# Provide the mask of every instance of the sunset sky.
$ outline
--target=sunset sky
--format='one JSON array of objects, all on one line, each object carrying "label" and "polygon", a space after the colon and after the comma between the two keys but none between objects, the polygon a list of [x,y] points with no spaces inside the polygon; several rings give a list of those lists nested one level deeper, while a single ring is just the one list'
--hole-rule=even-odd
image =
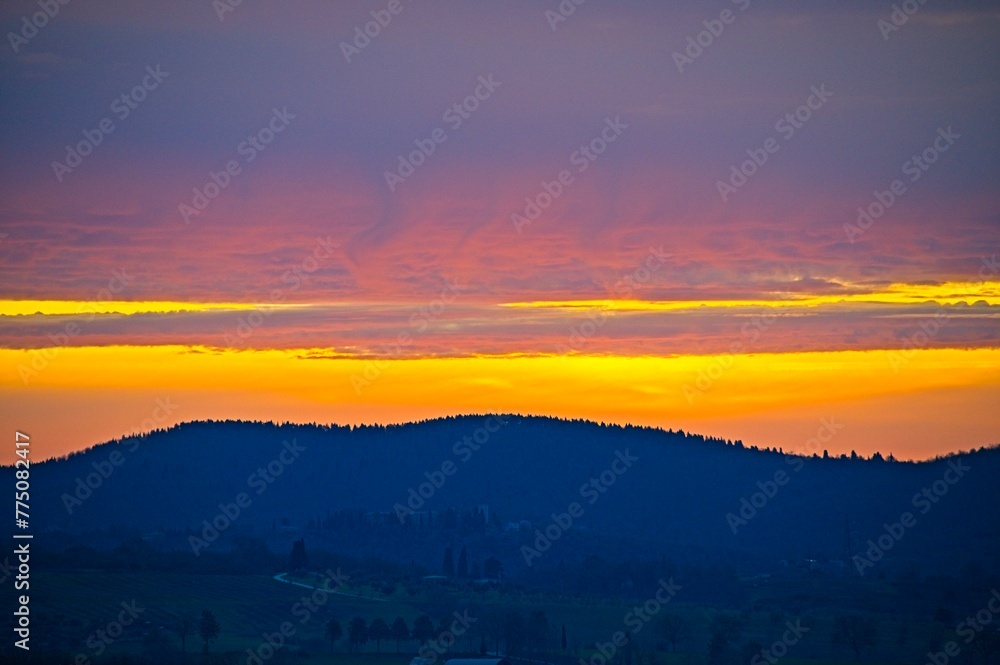
[{"label": "sunset sky", "polygon": [[559,2],[448,3],[419,0],[330,3],[91,0],[64,5],[39,28],[28,27],[39,5],[21,0],[0,7],[5,39],[0,52],[0,418],[7,429],[31,432],[37,458],[59,455],[131,432],[203,418],[352,423],[396,422],[456,413],[503,411],[657,425],[803,452],[826,418],[843,425],[824,448],[918,459],[1000,442],[1000,124],[1000,10],[995,2],[926,3],[904,21],[889,2],[586,2],[564,17]]}]

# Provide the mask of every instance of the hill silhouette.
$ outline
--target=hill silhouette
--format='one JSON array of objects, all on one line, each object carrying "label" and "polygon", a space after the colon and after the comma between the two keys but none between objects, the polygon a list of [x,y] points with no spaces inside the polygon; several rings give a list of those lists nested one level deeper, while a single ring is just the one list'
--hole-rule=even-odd
[{"label": "hill silhouette", "polygon": [[65,458],[36,464],[32,470],[33,523],[55,534],[82,534],[124,529],[181,544],[246,495],[247,502],[212,546],[224,549],[235,535],[309,534],[310,543],[326,540],[345,551],[437,567],[442,545],[459,536],[479,543],[482,554],[496,553],[510,570],[526,570],[532,558],[523,547],[552,549],[554,560],[581,560],[594,554],[620,558],[667,555],[679,560],[716,559],[730,562],[743,574],[771,571],[812,559],[817,567],[842,565],[877,544],[880,555],[869,571],[954,571],[974,563],[995,570],[1000,566],[1000,448],[988,448],[926,462],[899,462],[880,459],[805,457],[674,431],[540,417],[469,415],[394,426],[331,426],[232,421],[200,421],[100,445]]}]

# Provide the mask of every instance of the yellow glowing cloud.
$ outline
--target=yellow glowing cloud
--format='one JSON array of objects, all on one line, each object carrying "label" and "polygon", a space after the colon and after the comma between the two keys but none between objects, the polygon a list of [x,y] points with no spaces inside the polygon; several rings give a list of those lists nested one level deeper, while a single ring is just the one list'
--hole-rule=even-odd
[{"label": "yellow glowing cloud", "polygon": [[[932,302],[942,305],[985,303],[989,305],[1000,305],[1000,281],[948,282],[934,285],[894,284],[878,291],[840,295],[804,295],[792,293],[774,293],[772,298],[656,301],[629,299],[581,299],[500,303],[500,307],[509,308],[587,309],[599,309],[613,311],[667,311],[706,308],[762,307],[779,308],[809,307],[842,303],[886,304],[916,304]],[[217,311],[222,310],[243,310],[306,307],[331,307],[342,303],[265,303],[150,301],[103,301],[43,300],[0,300],[0,316],[33,315],[125,314]],[[391,307],[394,303],[367,303]]]},{"label": "yellow glowing cloud", "polygon": [[502,303],[501,307],[520,308],[582,309],[598,309],[612,311],[668,311],[707,308],[759,307],[778,308],[810,307],[843,303],[886,304],[916,304],[932,302],[942,305],[985,303],[991,305],[1000,305],[1000,281],[978,282],[949,282],[936,285],[894,284],[879,291],[838,295],[803,295],[788,293],[775,293],[772,299],[741,299],[654,301],[647,301],[632,299],[606,299],[539,301]]},{"label": "yellow glowing cloud", "polygon": [[249,310],[259,308],[292,307],[297,305],[276,305],[272,304],[262,305],[251,303],[210,303],[167,301],[98,301],[30,300],[0,300],[0,316],[32,315],[37,314],[49,316],[57,315],[122,314],[188,312],[196,312],[220,310]]}]

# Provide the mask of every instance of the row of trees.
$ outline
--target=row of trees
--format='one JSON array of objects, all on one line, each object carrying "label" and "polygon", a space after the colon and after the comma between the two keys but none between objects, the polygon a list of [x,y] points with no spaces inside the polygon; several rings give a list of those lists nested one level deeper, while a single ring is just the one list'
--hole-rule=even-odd
[{"label": "row of trees", "polygon": [[402,525],[426,528],[440,528],[450,530],[459,530],[465,533],[481,531],[488,526],[497,529],[502,527],[499,517],[494,513],[489,514],[481,507],[462,509],[450,507],[442,511],[431,510],[397,516],[395,512],[373,512],[361,509],[328,510],[325,517],[313,518],[308,519],[307,523],[310,529],[326,530],[359,529],[374,527],[389,527],[398,528]]},{"label": "row of trees", "polygon": [[[348,625],[348,643],[351,651],[357,651],[370,641],[376,642],[376,648],[379,652],[382,640],[395,640],[397,654],[400,650],[400,643],[410,639],[421,639],[417,635],[425,635],[425,629],[419,619],[412,633],[403,617],[396,617],[392,624],[387,624],[382,618],[376,618],[369,624],[361,617],[354,617]],[[335,649],[336,643],[344,636],[343,627],[336,619],[331,619],[327,622],[325,632],[326,636],[331,642],[331,647]]]},{"label": "row of trees", "polygon": [[[527,618],[516,609],[505,612],[484,616],[479,627],[479,652],[512,656],[545,654],[551,648],[550,625],[545,613],[539,610],[532,611]],[[373,641],[377,652],[381,652],[381,641],[394,641],[397,654],[404,642],[415,641],[421,644],[437,639],[449,631],[451,617],[446,617],[437,626],[429,615],[420,615],[411,629],[403,617],[396,617],[391,624],[378,617],[368,622],[363,617],[355,617],[348,622],[346,638],[350,651],[357,652]],[[737,614],[721,613],[713,617],[709,626],[708,663],[730,663],[735,651],[740,653],[740,662],[750,663],[764,648],[759,642],[751,641],[739,648],[740,639],[745,627],[744,621]],[[835,620],[831,637],[832,644],[845,647],[857,658],[877,644],[878,632],[874,623],[858,615],[845,615]],[[657,637],[669,645],[671,651],[676,652],[679,645],[693,637],[693,624],[682,614],[668,613],[653,624]],[[326,635],[334,649],[344,635],[343,626],[332,618],[326,625]],[[567,651],[566,626],[562,625],[560,633],[560,648]],[[627,648],[622,651],[627,662],[633,654]]]},{"label": "row of trees", "polygon": [[[548,650],[550,626],[545,613],[539,610],[533,611],[526,619],[522,613],[514,609],[502,615],[485,616],[479,635],[479,653],[484,654],[489,653],[492,642],[493,653],[516,655],[523,653],[541,653]],[[416,618],[411,629],[403,617],[397,616],[390,624],[381,618],[376,618],[368,622],[362,617],[356,616],[347,624],[346,635],[348,647],[351,652],[357,652],[370,642],[374,642],[376,652],[381,652],[381,641],[395,641],[396,653],[400,652],[402,642],[413,641],[422,644],[437,639],[450,632],[451,616],[445,617],[436,625],[431,617],[425,614]],[[335,619],[331,619],[326,623],[325,634],[334,650],[338,641],[345,637],[344,627]],[[566,631],[563,625],[561,633],[561,648],[566,649]]]},{"label": "row of trees", "polygon": [[[478,631],[480,654],[503,654],[509,656],[538,655],[548,653],[552,646],[550,624],[544,612],[536,609],[527,618],[516,610],[482,616]],[[367,622],[363,617],[354,617],[347,626],[348,645],[352,652],[360,651],[368,642],[375,642],[375,650],[380,653],[382,641],[395,641],[396,653],[400,652],[401,644],[411,640],[422,644],[438,639],[449,630],[451,617],[445,617],[437,626],[429,615],[421,615],[415,620],[411,630],[404,618],[397,616],[390,625],[380,617]],[[736,662],[752,664],[765,647],[755,640],[739,646],[746,624],[738,614],[721,613],[714,616],[709,624],[708,663],[721,665]],[[858,661],[878,644],[879,632],[876,623],[868,618],[852,614],[836,616],[830,636],[831,644],[845,649]],[[677,613],[668,613],[659,618],[653,626],[656,636],[668,645],[672,653],[694,636],[693,623],[688,617]],[[990,654],[1000,653],[1000,637],[985,632],[978,636],[971,649],[989,663]],[[326,635],[333,647],[344,635],[341,625],[334,619],[326,624]],[[621,650],[621,660],[626,663],[636,662],[638,658],[631,643]],[[562,625],[559,634],[559,646],[564,653],[568,649],[566,627]]]},{"label": "row of trees", "polygon": [[[422,643],[432,639],[439,634],[436,630],[432,619],[425,614],[415,620],[412,631],[403,617],[396,617],[391,624],[380,618],[375,618],[369,624],[363,617],[353,617],[347,627],[347,639],[350,651],[358,651],[371,641],[376,643],[376,651],[380,652],[381,641],[394,640],[398,654],[402,642],[414,640]],[[344,635],[343,626],[335,619],[331,619],[326,624],[325,635],[331,642],[331,647],[335,648],[337,643]]]}]

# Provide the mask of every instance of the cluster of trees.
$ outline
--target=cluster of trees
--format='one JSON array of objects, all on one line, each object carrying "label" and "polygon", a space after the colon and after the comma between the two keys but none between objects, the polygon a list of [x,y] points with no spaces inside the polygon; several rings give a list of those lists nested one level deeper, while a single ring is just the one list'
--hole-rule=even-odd
[{"label": "cluster of trees", "polygon": [[480,507],[458,510],[453,507],[450,507],[441,513],[434,511],[429,512],[424,515],[415,515],[408,517],[408,522],[421,526],[436,527],[447,529],[460,529],[467,532],[484,528],[489,524],[495,527],[501,527],[499,519],[495,512],[491,513],[488,521],[486,512]]},{"label": "cluster of trees", "polygon": [[308,558],[306,554],[304,537],[293,542],[289,563],[290,570],[295,571],[300,571],[308,568]]},{"label": "cluster of trees", "polygon": [[442,573],[448,577],[468,578],[477,579],[484,578],[499,581],[503,579],[503,564],[494,557],[488,557],[480,568],[478,562],[473,561],[470,567],[467,548],[463,546],[460,551],[456,565],[452,547],[446,547],[442,564]]}]

